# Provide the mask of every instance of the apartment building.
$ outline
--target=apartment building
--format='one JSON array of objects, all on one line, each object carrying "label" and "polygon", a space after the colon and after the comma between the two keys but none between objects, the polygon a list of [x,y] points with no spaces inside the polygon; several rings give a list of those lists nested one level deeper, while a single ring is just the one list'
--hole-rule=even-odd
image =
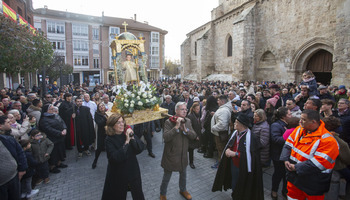
[{"label": "apartment building", "polygon": [[92,87],[97,83],[110,83],[113,78],[112,73],[114,68],[112,60],[112,54],[109,46],[112,40],[119,34],[124,31],[124,26],[122,25],[124,21],[128,24],[127,31],[133,34],[137,37],[143,37],[145,40],[146,53],[149,57],[146,70],[150,79],[157,79],[162,75],[162,71],[165,66],[164,57],[164,37],[167,33],[167,31],[151,26],[146,23],[136,21],[136,15],[134,19],[128,19],[103,16],[94,16],[49,9],[46,7],[34,10],[34,27],[44,32],[47,37],[52,43],[56,53],[63,57],[66,63],[73,66],[73,77],[74,83],[82,84],[87,81]]}]

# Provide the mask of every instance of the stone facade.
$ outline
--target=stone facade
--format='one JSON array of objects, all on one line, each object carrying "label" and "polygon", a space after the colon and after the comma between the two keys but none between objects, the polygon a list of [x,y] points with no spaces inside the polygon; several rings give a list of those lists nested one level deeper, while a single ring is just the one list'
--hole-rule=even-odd
[{"label": "stone facade", "polygon": [[[272,80],[284,82],[300,81],[302,72],[308,69],[308,63],[311,57],[321,50],[325,50],[333,55],[332,84],[338,85],[344,83],[350,86],[350,73],[346,73],[350,68],[350,58],[349,54],[350,42],[350,0],[311,0],[307,1],[301,0],[219,0],[219,6],[211,12],[212,20],[204,25],[187,34],[187,38],[181,46],[181,51],[183,70],[183,77],[193,77],[197,80],[201,80],[211,74],[224,74],[232,77],[232,80]],[[228,40],[232,36],[232,56],[228,56],[227,52],[229,47]],[[194,54],[196,42],[196,48],[197,55]]]}]

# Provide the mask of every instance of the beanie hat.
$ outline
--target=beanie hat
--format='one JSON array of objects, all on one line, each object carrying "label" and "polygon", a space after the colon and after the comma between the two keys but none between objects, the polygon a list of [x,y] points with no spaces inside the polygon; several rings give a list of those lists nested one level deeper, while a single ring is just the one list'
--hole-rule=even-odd
[{"label": "beanie hat", "polygon": [[278,99],[273,97],[271,99],[270,97],[267,101],[267,103],[270,103],[274,108],[276,106]]}]

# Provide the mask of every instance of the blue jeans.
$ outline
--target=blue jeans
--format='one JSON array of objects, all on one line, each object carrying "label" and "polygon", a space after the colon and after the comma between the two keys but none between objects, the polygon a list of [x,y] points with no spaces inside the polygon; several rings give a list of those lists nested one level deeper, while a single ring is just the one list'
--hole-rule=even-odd
[{"label": "blue jeans", "polygon": [[[167,191],[168,184],[172,175],[172,171],[167,171],[169,170],[164,169],[164,173],[163,178],[160,189],[160,194],[162,195],[166,195]],[[179,172],[180,174],[179,180],[179,184],[180,192],[182,192],[186,191],[186,167],[183,171]]]}]

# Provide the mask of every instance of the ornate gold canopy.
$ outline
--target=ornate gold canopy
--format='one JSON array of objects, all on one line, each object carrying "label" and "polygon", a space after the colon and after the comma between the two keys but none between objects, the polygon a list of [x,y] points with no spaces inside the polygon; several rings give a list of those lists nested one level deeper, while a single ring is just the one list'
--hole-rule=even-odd
[{"label": "ornate gold canopy", "polygon": [[138,84],[141,76],[143,81],[148,82],[145,69],[147,60],[147,56],[145,52],[144,43],[145,41],[142,36],[138,38],[134,35],[126,30],[127,23],[125,21],[122,25],[124,26],[125,32],[117,35],[110,45],[112,52],[112,56],[114,67],[115,76],[115,80],[116,84],[124,82],[121,67],[122,63],[121,58],[124,51],[133,56],[136,65],[139,66],[137,72],[137,78]]}]

